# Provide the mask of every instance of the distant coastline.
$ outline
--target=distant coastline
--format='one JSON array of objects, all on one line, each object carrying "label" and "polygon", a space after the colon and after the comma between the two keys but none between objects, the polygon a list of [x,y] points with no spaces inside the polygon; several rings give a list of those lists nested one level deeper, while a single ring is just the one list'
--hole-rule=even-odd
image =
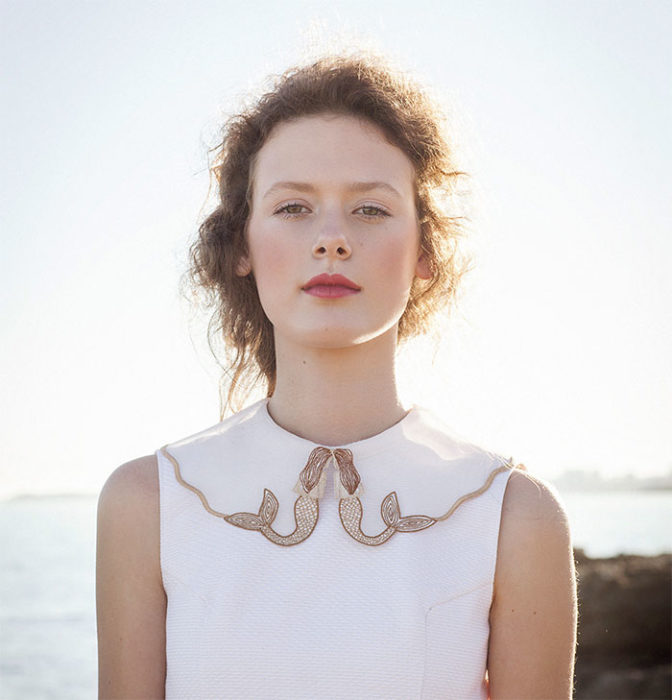
[{"label": "distant coastline", "polygon": [[575,469],[566,471],[559,476],[548,480],[561,491],[571,492],[582,491],[592,492],[623,491],[672,491],[672,468],[666,475],[646,477],[637,477],[630,474],[620,477],[606,478],[597,470],[588,471]]},{"label": "distant coastline", "polygon": [[21,493],[0,495],[0,503],[6,503],[16,501],[45,500],[52,499],[91,499],[99,497],[97,492],[54,492],[52,493]]}]

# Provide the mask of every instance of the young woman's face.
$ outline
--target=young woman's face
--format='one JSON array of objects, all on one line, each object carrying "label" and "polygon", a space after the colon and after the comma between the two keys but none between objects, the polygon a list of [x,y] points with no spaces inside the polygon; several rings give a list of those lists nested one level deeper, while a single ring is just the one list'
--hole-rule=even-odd
[{"label": "young woman's face", "polygon": [[240,262],[239,274],[254,273],[261,303],[274,328],[275,335],[296,344],[324,348],[348,347],[388,333],[396,334],[396,325],[406,306],[414,276],[429,277],[428,265],[420,252],[420,235],[415,206],[413,165],[404,153],[386,141],[379,129],[350,116],[319,115],[279,124],[258,154],[253,175],[253,199],[247,234],[249,257]]}]

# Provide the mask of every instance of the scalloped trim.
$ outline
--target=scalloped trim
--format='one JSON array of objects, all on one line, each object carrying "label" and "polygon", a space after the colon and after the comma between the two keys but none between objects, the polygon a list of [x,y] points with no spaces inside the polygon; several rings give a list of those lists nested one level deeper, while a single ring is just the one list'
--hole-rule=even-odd
[{"label": "scalloped trim", "polygon": [[198,496],[207,512],[239,528],[261,532],[269,541],[281,546],[293,546],[306,540],[313,533],[319,517],[319,498],[323,497],[326,478],[326,468],[329,463],[335,466],[334,483],[335,492],[339,495],[339,516],[345,531],[356,541],[369,546],[381,546],[397,533],[419,532],[447,519],[464,503],[481,495],[488,490],[499,473],[517,468],[512,459],[492,470],[481,487],[457,499],[448,511],[440,516],[412,515],[402,516],[397,494],[394,490],[384,498],[381,504],[381,515],[387,527],[377,535],[366,535],[361,528],[363,507],[359,497],[363,492],[360,476],[354,465],[351,450],[319,447],[312,451],[294,489],[298,496],[294,505],[295,529],[290,535],[281,535],[273,529],[272,525],[277,515],[279,503],[273,492],[266,488],[258,513],[240,512],[232,514],[224,514],[211,508],[203,491],[183,480],[178,462],[165,445],[160,451],[173,465],[175,476],[178,483]]}]

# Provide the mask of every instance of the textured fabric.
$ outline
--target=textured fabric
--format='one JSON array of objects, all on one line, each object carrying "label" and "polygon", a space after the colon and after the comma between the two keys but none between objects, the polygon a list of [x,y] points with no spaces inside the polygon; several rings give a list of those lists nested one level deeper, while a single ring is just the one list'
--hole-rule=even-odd
[{"label": "textured fabric", "polygon": [[[323,480],[317,522],[309,536],[294,546],[279,546],[258,532],[234,525],[208,511],[198,494],[186,487],[178,478],[202,492],[210,509],[220,514],[258,513],[267,488],[279,502],[272,528],[282,536],[294,532],[298,478],[316,444],[285,431],[272,421],[264,399],[207,430],[166,446],[167,454],[157,450],[160,483],[161,567],[168,603],[166,625],[167,680],[165,697],[269,700],[399,698],[485,699],[487,695],[484,680],[501,505],[510,469],[497,474],[485,492],[461,504],[450,517],[420,531],[397,532],[380,546],[368,546],[348,535],[339,516],[339,495],[330,479]],[[395,491],[401,515],[443,516],[464,495],[480,489],[505,459],[456,438],[431,412],[416,406],[400,422],[374,437],[346,445],[361,481],[356,492],[362,506],[361,530],[372,537],[387,529],[380,507],[387,495]],[[323,471],[336,469],[332,461]]]}]

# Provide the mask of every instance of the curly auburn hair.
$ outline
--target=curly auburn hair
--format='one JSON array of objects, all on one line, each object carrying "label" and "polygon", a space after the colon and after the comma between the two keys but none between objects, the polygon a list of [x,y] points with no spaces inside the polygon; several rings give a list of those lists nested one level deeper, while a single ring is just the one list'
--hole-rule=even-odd
[{"label": "curly auburn hair", "polygon": [[236,273],[239,260],[247,254],[246,229],[251,209],[252,181],[256,156],[277,125],[302,117],[327,113],[354,116],[377,126],[389,142],[402,150],[414,166],[417,216],[420,224],[420,245],[429,263],[431,279],[414,279],[406,308],[398,323],[398,342],[427,331],[431,317],[454,301],[457,283],[467,269],[467,261],[457,243],[462,234],[464,216],[451,216],[447,206],[459,177],[466,174],[455,168],[453,151],[444,134],[444,118],[438,107],[420,87],[379,58],[366,54],[351,56],[327,56],[307,66],[291,68],[275,79],[272,88],[245,110],[229,118],[222,129],[222,141],[213,149],[216,154],[212,169],[218,183],[219,202],[202,224],[190,249],[189,281],[197,292],[205,293],[206,307],[213,310],[207,330],[211,352],[218,358],[212,342],[224,340],[227,348],[227,364],[221,365],[230,378],[226,403],[234,411],[258,380],[267,383],[267,396],[273,395],[276,379],[276,361],[272,325],[262,309],[253,273],[243,277]]}]

